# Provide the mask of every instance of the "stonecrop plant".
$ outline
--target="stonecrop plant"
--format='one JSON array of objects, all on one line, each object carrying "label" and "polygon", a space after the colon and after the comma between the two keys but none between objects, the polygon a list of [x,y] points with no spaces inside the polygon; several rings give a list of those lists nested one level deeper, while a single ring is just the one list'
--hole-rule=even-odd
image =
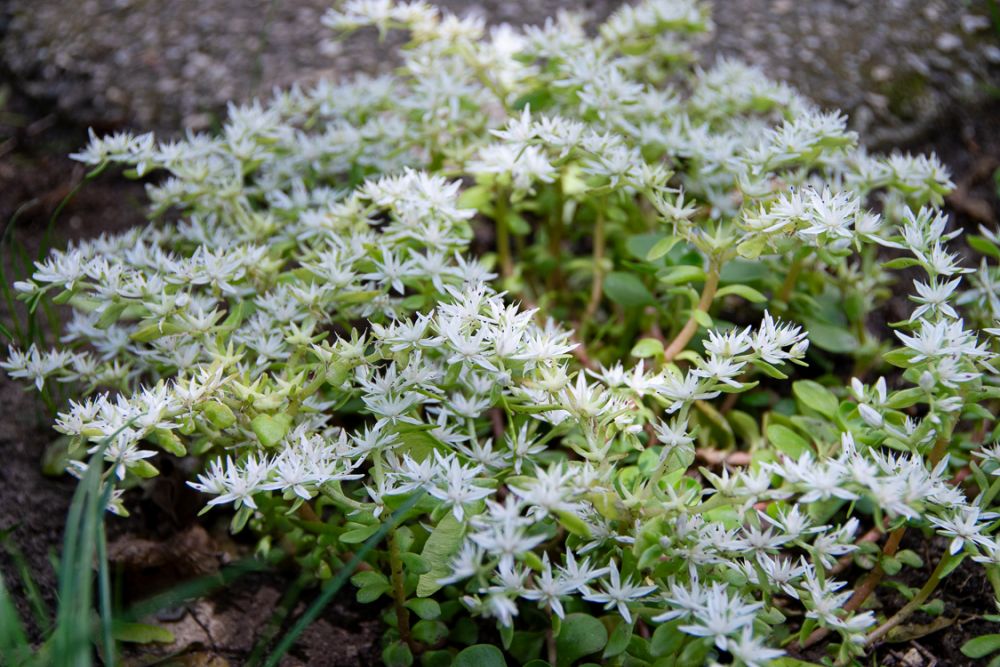
[{"label": "stonecrop plant", "polygon": [[[581,15],[565,12],[535,28],[492,27],[415,2],[351,0],[324,19],[339,35],[362,28],[409,33],[395,73],[276,92],[272,100],[232,108],[220,132],[159,143],[152,135],[95,137],[75,158],[97,170],[120,166],[149,183],[152,225],[54,250],[16,290],[33,306],[47,299],[72,309],[56,348],[12,347],[3,368],[36,387],[59,410],[54,429],[68,437],[69,472],[79,474],[100,450],[113,513],[126,513],[123,492],[158,474],[157,457],[194,457],[201,469],[188,483],[206,496],[206,510],[231,512],[233,531],[252,530],[260,554],[283,553],[319,581],[330,577],[388,521],[393,528],[352,578],[358,601],[381,610],[387,629],[382,658],[391,665],[607,662],[620,665],[785,664],[856,664],[917,610],[932,613],[939,584],[966,559],[979,563],[1000,596],[1000,544],[996,535],[1000,458],[997,436],[1000,239],[995,229],[963,234],[940,208],[953,183],[935,156],[869,155],[839,113],[821,111],[792,89],[735,60],[698,65],[694,47],[712,23],[700,0],[652,0],[623,8],[589,32]],[[901,545],[906,532],[944,541],[932,564]],[[921,587],[891,585],[903,569],[924,572]],[[875,604],[888,589],[909,599],[897,610]]]}]

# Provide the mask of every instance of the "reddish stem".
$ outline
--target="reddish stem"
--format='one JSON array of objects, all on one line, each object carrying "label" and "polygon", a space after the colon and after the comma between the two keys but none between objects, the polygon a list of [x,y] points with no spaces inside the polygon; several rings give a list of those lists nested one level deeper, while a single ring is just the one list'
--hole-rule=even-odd
[{"label": "reddish stem", "polygon": [[678,354],[684,350],[698,329],[697,311],[708,312],[714,299],[719,283],[720,271],[713,263],[710,267],[699,302],[684,326],[664,352],[664,361],[668,362],[673,360]]}]

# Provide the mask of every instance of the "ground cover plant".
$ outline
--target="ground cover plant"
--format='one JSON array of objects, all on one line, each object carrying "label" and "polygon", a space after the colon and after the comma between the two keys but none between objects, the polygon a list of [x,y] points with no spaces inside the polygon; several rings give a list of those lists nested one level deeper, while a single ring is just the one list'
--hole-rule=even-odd
[{"label": "ground cover plant", "polygon": [[[609,663],[670,665],[858,664],[918,612],[935,614],[935,593],[966,558],[979,564],[1000,596],[1000,547],[995,537],[1000,445],[996,445],[999,232],[956,229],[940,208],[953,183],[934,156],[869,155],[838,113],[818,110],[795,91],[736,61],[697,64],[692,45],[711,25],[706,6],[692,0],[663,0],[622,8],[591,35],[571,12],[521,31],[442,13],[423,3],[348,2],[325,19],[337,33],[371,27],[410,35],[397,74],[277,92],[270,102],[232,108],[220,133],[159,143],[152,135],[96,137],[75,157],[96,171],[117,167],[149,180],[152,225],[51,252],[15,290],[36,315],[59,304],[72,310],[56,349],[38,345],[35,326],[8,332],[16,341],[2,367],[40,390],[66,443],[68,466],[113,513],[127,513],[122,494],[158,474],[154,456],[194,457],[202,466],[188,483],[206,495],[206,511],[231,512],[231,531],[253,533],[260,556],[291,559],[317,582],[351,577],[357,599],[383,612],[387,630],[382,659],[389,665]],[[947,538],[947,547],[917,588],[898,583],[923,560],[901,545],[907,532]],[[889,614],[876,603],[886,589],[907,599]],[[982,657],[1000,646],[987,635],[967,649]]]}]

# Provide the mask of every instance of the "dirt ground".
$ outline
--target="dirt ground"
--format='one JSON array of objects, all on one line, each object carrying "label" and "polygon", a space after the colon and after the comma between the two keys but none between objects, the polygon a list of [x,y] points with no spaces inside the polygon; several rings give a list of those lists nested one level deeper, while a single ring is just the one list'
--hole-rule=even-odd
[{"label": "dirt ground", "polygon": [[[378,43],[371,32],[362,31],[341,44],[332,42],[333,33],[319,20],[332,0],[173,0],[164,3],[129,0],[6,0],[0,4],[0,59],[34,97],[50,99],[79,122],[105,126],[117,118],[141,128],[175,132],[182,127],[209,129],[230,100],[268,94],[273,86],[359,72],[383,71],[392,66],[397,37]],[[736,56],[791,84],[823,106],[845,110],[868,143],[907,140],[939,119],[945,107],[983,97],[981,80],[1000,82],[1000,50],[996,34],[995,0],[813,0],[714,0],[711,4],[715,31],[702,45],[703,62],[711,63],[719,56]],[[432,4],[454,12],[479,16],[494,24],[540,23],[563,7],[588,12],[597,23],[623,4],[623,0],[435,0]]]},{"label": "dirt ground", "polygon": [[[893,642],[887,642],[877,650],[878,664],[884,667],[910,667],[917,665],[944,667],[984,664],[965,657],[960,651],[961,646],[971,638],[996,632],[997,625],[979,618],[985,614],[997,613],[992,601],[991,587],[981,566],[966,559],[942,584],[936,596],[944,602],[944,610],[937,616],[920,613],[914,615],[903,628],[903,633]],[[909,570],[903,578],[904,584],[918,589],[927,578],[931,569],[944,553],[949,541],[943,539],[927,539],[918,532],[913,532],[904,539],[902,546],[915,552],[923,559],[925,566],[922,570]],[[883,604],[894,609],[903,606],[907,600],[898,592],[885,593],[881,593]]]},{"label": "dirt ground", "polygon": [[[109,519],[111,555],[128,596],[136,598],[198,576],[219,572],[246,554],[249,545],[232,542],[225,534],[225,517],[195,517],[199,502],[182,482],[182,473],[166,475],[144,491],[133,491],[128,499],[133,515],[129,520]],[[28,564],[46,602],[55,603],[55,584],[51,562],[59,550],[64,518],[74,486],[72,479],[47,477],[40,472],[43,455],[53,436],[44,407],[22,386],[0,376],[0,401],[4,417],[0,422],[0,531],[7,531]],[[13,234],[30,249],[36,246],[52,211],[82,175],[82,170],[64,156],[86,142],[85,129],[69,124],[48,108],[14,94],[0,115],[0,220],[7,220],[26,203]],[[155,620],[173,631],[179,640],[174,645],[131,653],[130,664],[150,664],[176,654],[168,664],[214,666],[244,664],[294,578],[288,571],[249,574],[211,596],[160,613]],[[961,110],[904,150],[936,151],[951,168],[959,188],[948,204],[961,225],[972,232],[981,222],[993,226],[1000,215],[993,174],[1000,164],[1000,139],[995,130],[1000,102],[990,101],[980,107]],[[973,665],[957,651],[964,641],[992,629],[976,617],[993,611],[989,586],[976,568],[965,563],[943,587],[947,623],[924,635],[879,649],[880,664],[916,667]],[[283,663],[289,665],[361,665],[378,663],[380,628],[377,609],[354,604],[352,592],[346,592],[314,623]],[[142,222],[142,186],[109,174],[84,188],[63,211],[56,229],[57,242],[120,230]],[[0,568],[23,616],[30,616],[20,580],[8,551],[0,549]],[[938,545],[911,533],[908,546],[933,563]],[[901,596],[880,595],[887,608],[903,604]],[[935,620],[926,616],[913,621],[929,625]],[[294,611],[300,611],[308,600],[307,594]],[[915,582],[927,573],[912,573]]]},{"label": "dirt ground", "polygon": [[[128,602],[201,576],[217,573],[247,554],[249,547],[229,541],[226,532],[228,516],[195,518],[201,502],[183,483],[183,473],[173,470],[142,491],[131,491],[128,500],[130,518],[108,520],[110,555]],[[42,473],[44,451],[54,437],[50,417],[34,392],[0,374],[0,403],[4,418],[0,420],[0,534],[6,534],[27,565],[45,603],[54,608],[56,590],[53,563],[61,547],[63,525],[75,484],[71,477],[49,477]],[[13,234],[34,255],[53,211],[83,175],[82,168],[64,156],[86,143],[86,128],[72,126],[36,103],[12,93],[0,115],[0,220],[7,221],[21,208]],[[247,574],[212,596],[160,612],[154,622],[173,631],[178,641],[164,648],[155,645],[128,653],[126,664],[147,665],[176,654],[167,664],[213,667],[244,664],[295,577],[289,571]],[[347,591],[307,631],[281,664],[338,667],[378,663],[380,630],[376,609],[359,607]],[[143,186],[109,173],[80,190],[63,210],[54,235],[56,244],[124,229],[143,222]],[[22,580],[9,550],[0,548],[0,571],[32,636],[37,638]],[[312,596],[307,591],[292,612],[300,614]],[[15,268],[9,251],[4,257],[9,277]],[[1,317],[8,323],[11,317],[4,304]],[[170,466],[166,458],[157,466]]]}]

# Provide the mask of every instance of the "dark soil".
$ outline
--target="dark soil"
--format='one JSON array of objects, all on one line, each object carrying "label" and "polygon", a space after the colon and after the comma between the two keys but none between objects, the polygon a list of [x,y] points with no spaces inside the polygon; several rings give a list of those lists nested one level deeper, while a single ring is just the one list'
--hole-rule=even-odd
[{"label": "dark soil", "polygon": [[[131,519],[108,519],[110,550],[125,601],[134,601],[195,577],[216,573],[247,554],[248,548],[227,538],[224,516],[195,518],[199,500],[183,483],[184,471],[176,470],[128,496]],[[5,417],[0,423],[0,528],[23,557],[47,605],[55,605],[55,583],[52,562],[59,552],[64,518],[74,486],[72,479],[45,477],[41,471],[42,456],[53,437],[50,418],[34,396],[0,374],[0,399]],[[12,236],[34,255],[52,212],[83,176],[83,169],[64,156],[87,142],[85,130],[67,123],[37,104],[14,94],[0,112],[0,221],[22,209]],[[212,595],[160,613],[154,621],[174,632],[174,644],[130,652],[127,664],[148,664],[168,657],[169,664],[216,666],[244,664],[293,580],[292,573],[272,572],[246,575]],[[948,201],[957,223],[973,233],[981,223],[993,227],[1000,216],[994,173],[1000,163],[1000,138],[994,126],[1000,115],[1000,103],[992,101],[979,108],[961,110],[926,137],[904,148],[916,152],[935,151],[952,170],[959,190]],[[940,616],[916,615],[906,627],[918,637],[877,648],[878,664],[917,667],[973,665],[958,650],[968,639],[997,629],[979,617],[994,611],[991,588],[977,565],[966,562],[947,579],[939,594],[946,604]],[[309,628],[282,664],[323,666],[377,664],[381,624],[375,608],[358,606],[346,592]],[[109,174],[84,187],[63,210],[55,230],[55,244],[119,230],[144,222],[142,185]],[[924,557],[925,570],[902,575],[902,582],[918,588],[937,559],[943,546],[912,531],[904,545]],[[0,571],[24,619],[32,618],[22,578],[8,550],[0,549]],[[905,603],[902,596],[883,585],[876,598],[888,613]],[[297,604],[292,617],[303,610],[308,599]],[[9,322],[11,314],[2,306],[2,320]],[[5,259],[9,277],[13,265]]]},{"label": "dark soil", "polygon": [[[971,638],[997,632],[997,624],[982,620],[982,616],[998,612],[992,600],[992,588],[981,565],[967,559],[944,580],[931,600],[938,597],[945,605],[939,615],[917,612],[876,650],[879,665],[886,667],[915,667],[919,665],[946,667],[972,667],[983,662],[965,657],[960,650],[963,644]],[[902,547],[916,552],[923,559],[924,567],[917,570],[908,570],[894,579],[915,590],[921,587],[949,545],[946,539],[928,537],[911,530],[903,540]],[[894,610],[903,606],[908,601],[900,592],[883,585],[879,590],[879,601],[886,609]]]},{"label": "dark soil", "polygon": [[[32,639],[40,639],[19,565],[25,564],[46,606],[55,609],[56,584],[54,564],[61,549],[63,526],[75,483],[69,476],[51,477],[42,474],[43,455],[53,438],[51,419],[33,390],[0,374],[0,401],[4,417],[0,422],[0,533],[8,538],[8,548],[0,548],[0,572]],[[129,519],[108,519],[109,553],[124,605],[196,578],[216,573],[248,554],[247,546],[234,543],[227,537],[228,516],[208,514],[203,524],[195,518],[202,501],[183,482],[186,476],[166,459],[155,462],[165,473],[145,487],[128,494]],[[87,143],[86,129],[68,124],[36,103],[0,86],[10,95],[0,109],[0,220],[7,222],[20,209],[11,238],[34,258],[53,212],[85,175],[82,167],[65,156]],[[244,664],[294,579],[294,573],[270,572],[246,575],[208,597],[163,612],[152,620],[173,632],[177,640],[171,645],[148,644],[124,655],[124,665],[146,665],[166,659],[168,664],[213,667]],[[309,627],[281,664],[326,667],[377,664],[381,626],[375,606],[360,608],[347,591]],[[120,231],[144,222],[144,186],[109,173],[84,186],[63,208],[54,229],[53,245],[60,247],[70,240]],[[3,255],[9,281],[24,274],[10,250]],[[310,597],[308,592],[292,611],[300,615]],[[0,321],[12,321],[5,302],[0,308]]]},{"label": "dark soil", "polygon": [[948,197],[948,207],[955,223],[962,226],[967,233],[977,233],[981,224],[995,230],[1000,217],[999,181],[994,178],[1000,166],[1000,134],[997,130],[1000,119],[1000,97],[992,97],[978,106],[957,108],[952,115],[944,119],[922,137],[900,148],[901,151],[915,154],[934,152],[951,171],[957,189]]},{"label": "dark soil", "polygon": [[[40,418],[40,411],[34,396],[27,394],[22,387],[4,378],[0,383],[0,402],[3,406],[4,418],[0,423],[0,450],[3,460],[0,470],[0,529],[8,534],[25,559],[45,601],[51,606],[55,599],[55,580],[48,559],[58,551],[67,509],[75,484],[71,478],[47,478],[40,473],[41,455],[50,436]],[[11,591],[22,618],[30,618],[29,608],[21,578],[7,549],[0,549],[0,568],[5,584]]]},{"label": "dark soil", "polygon": [[[50,560],[58,554],[66,512],[75,484],[69,477],[51,478],[41,474],[41,458],[54,433],[50,430],[51,419],[31,388],[12,382],[3,373],[0,379],[0,405],[4,406],[0,427],[0,530],[8,534],[28,565],[44,600],[51,606],[55,599],[55,581]],[[4,225],[20,210],[10,237],[14,244],[24,247],[29,256],[34,257],[53,211],[83,175],[83,170],[65,156],[86,141],[86,130],[60,124],[59,119],[13,93],[0,108],[0,218]],[[64,210],[54,236],[57,243],[123,229],[142,222],[140,203],[141,186],[106,177],[83,189]],[[0,548],[0,569],[23,618],[30,618],[21,579],[7,550]],[[24,274],[9,246],[2,256],[9,281]],[[0,307],[5,325],[12,321],[5,301]],[[9,95],[12,91],[0,86],[2,92]],[[19,318],[25,317],[19,303]]]}]

